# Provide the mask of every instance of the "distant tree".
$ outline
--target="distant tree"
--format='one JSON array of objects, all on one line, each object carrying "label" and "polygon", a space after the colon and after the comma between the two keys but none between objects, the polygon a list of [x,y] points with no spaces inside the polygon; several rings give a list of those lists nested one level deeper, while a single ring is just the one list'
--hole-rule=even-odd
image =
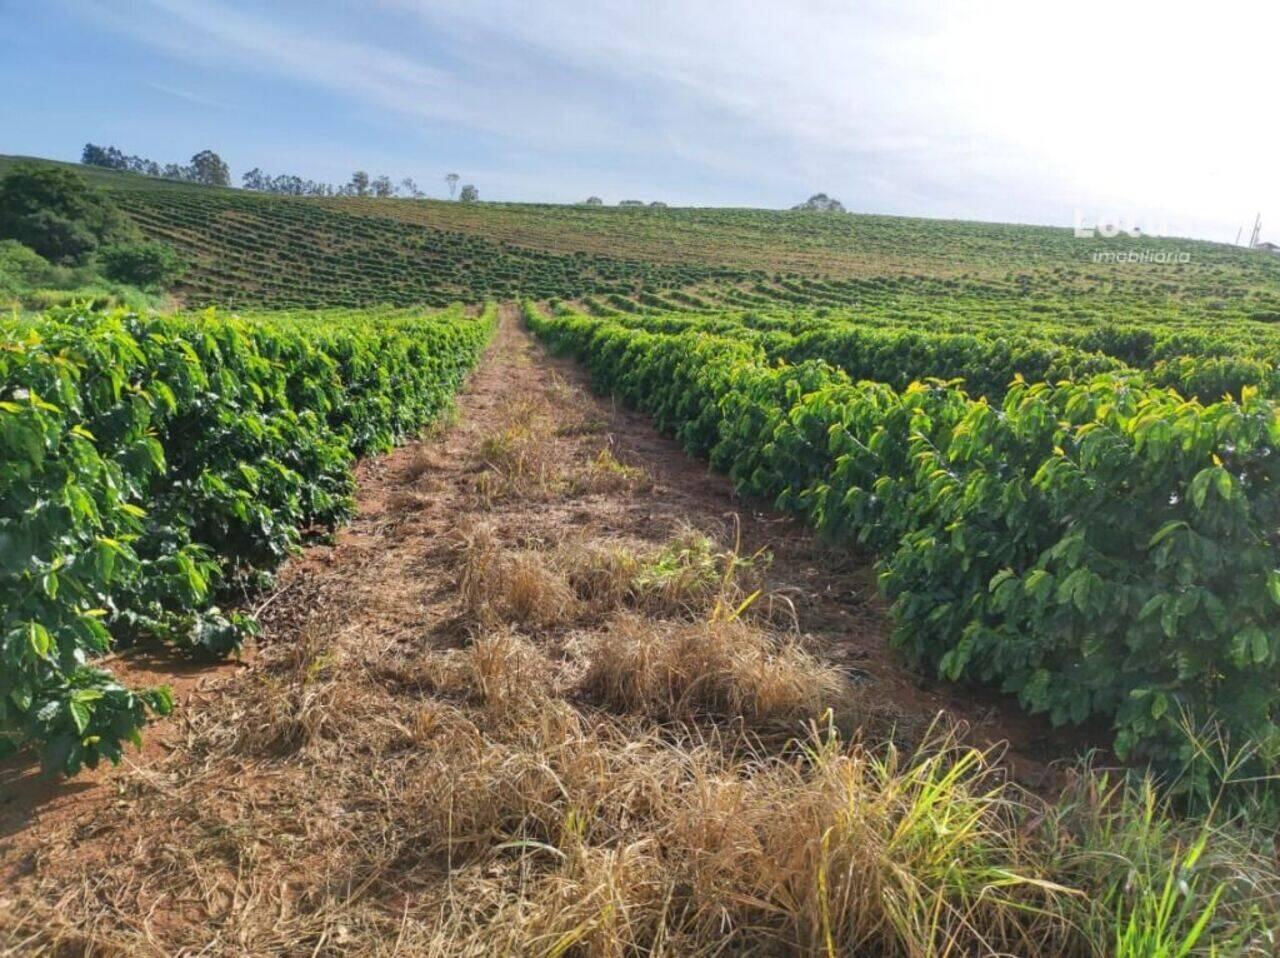
[{"label": "distant tree", "polygon": [[101,247],[97,254],[97,260],[104,275],[113,280],[142,287],[168,287],[182,275],[187,267],[181,256],[169,245],[156,241],[114,244]]},{"label": "distant tree", "polygon": [[667,203],[660,201],[653,201],[648,204],[651,208],[665,208],[669,205]]},{"label": "distant tree", "polygon": [[122,152],[113,146],[102,147],[87,142],[82,152],[81,162],[86,165],[90,165],[108,169],[124,171],[128,168],[130,160],[135,158],[126,157]]},{"label": "distant tree", "polygon": [[641,207],[645,205],[641,200],[630,199],[628,200],[621,200],[618,205],[621,207]]},{"label": "distant tree", "polygon": [[83,149],[81,160],[82,164],[105,168],[115,168],[113,158],[107,148],[90,143],[86,143]]},{"label": "distant tree", "polygon": [[369,195],[369,189],[370,179],[368,173],[362,170],[358,170],[353,173],[350,181],[348,185],[349,189],[349,195],[353,195],[363,197]]},{"label": "distant tree", "polygon": [[583,205],[594,206],[599,206],[603,205],[603,200],[597,196],[590,196],[584,201]]},{"label": "distant tree", "polygon": [[397,190],[398,195],[410,198],[422,198],[424,194],[419,189],[415,181],[410,177],[406,177],[401,180]]},{"label": "distant tree", "polygon": [[203,150],[192,157],[190,166],[194,176],[194,181],[209,186],[230,186],[230,173],[228,165],[214,152],[210,150]]},{"label": "distant tree", "polygon": [[139,175],[152,176],[160,176],[161,168],[158,163],[138,156],[131,156],[126,158],[126,164],[124,168],[128,172]]},{"label": "distant tree", "polygon": [[0,238],[16,239],[53,263],[82,263],[101,243],[131,238],[133,233],[126,221],[105,194],[93,188],[83,177],[71,170],[32,164],[18,164],[0,182]]},{"label": "distant tree", "polygon": [[266,191],[270,183],[270,178],[256,167],[242,175],[242,187],[247,190],[256,191]]},{"label": "distant tree", "polygon": [[795,211],[810,211],[843,213],[847,210],[840,201],[830,197],[824,193],[816,193],[803,203],[795,205],[791,209]]},{"label": "distant tree", "polygon": [[184,167],[170,162],[163,167],[160,176],[167,179],[191,181],[194,180],[194,171],[189,167]]},{"label": "distant tree", "polygon": [[391,198],[394,194],[394,187],[389,177],[384,174],[377,177],[371,181],[371,187],[374,196],[380,198]]},{"label": "distant tree", "polygon": [[444,178],[449,190],[450,200],[454,198],[460,178],[459,174],[455,173],[447,173]]},{"label": "distant tree", "polygon": [[462,186],[459,198],[461,202],[475,202],[479,200],[479,196],[477,188],[471,184],[467,184]]}]

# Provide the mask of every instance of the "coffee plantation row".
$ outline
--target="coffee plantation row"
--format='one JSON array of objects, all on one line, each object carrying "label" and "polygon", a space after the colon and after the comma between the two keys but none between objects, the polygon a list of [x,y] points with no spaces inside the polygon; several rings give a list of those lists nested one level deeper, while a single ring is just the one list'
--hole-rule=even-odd
[{"label": "coffee plantation row", "polygon": [[667,288],[712,281],[744,281],[750,274],[733,268],[655,264],[602,254],[562,253],[524,248],[470,234],[416,227],[396,220],[345,215],[315,203],[219,191],[174,190],[116,194],[118,200],[146,234],[180,249],[193,265],[183,294],[189,303],[280,308],[333,306],[441,304],[516,296],[567,297],[631,292],[640,287]]},{"label": "coffee plantation row", "polygon": [[928,664],[948,679],[994,684],[1061,724],[1104,718],[1113,724],[1116,751],[1123,756],[1191,760],[1181,722],[1215,716],[1240,740],[1253,739],[1272,763],[1280,756],[1280,733],[1273,718],[1280,701],[1280,409],[1255,387],[1205,404],[1125,370],[1057,383],[1027,383],[1003,368],[1011,382],[998,402],[972,396],[958,384],[930,378],[928,368],[884,367],[880,373],[913,380],[903,388],[860,380],[818,359],[780,364],[746,327],[698,317],[598,318],[565,309],[551,315],[526,305],[528,324],[553,346],[587,362],[598,385],[652,416],[658,426],[732,477],[739,489],[801,514],[822,532],[844,543],[860,542],[879,555],[880,581],[895,613],[894,643],[918,664]]},{"label": "coffee plantation row", "polygon": [[117,761],[124,741],[136,741],[148,711],[164,713],[171,705],[165,690],[127,690],[92,659],[142,635],[160,638],[202,656],[223,656],[235,649],[255,623],[216,604],[267,586],[271,571],[300,541],[300,530],[332,528],[353,506],[355,456],[390,447],[440,414],[488,339],[498,315],[493,307],[472,318],[456,307],[437,313],[389,310],[233,316],[214,312],[169,317],[69,309],[0,322],[0,751],[40,742],[47,766],[72,772],[103,757]]},{"label": "coffee plantation row", "polygon": [[930,324],[836,310],[677,311],[629,310],[621,302],[618,309],[592,311],[632,328],[667,333],[695,330],[743,338],[759,345],[771,357],[794,363],[816,358],[840,367],[854,379],[873,379],[901,388],[918,378],[963,379],[970,394],[998,401],[1016,374],[1034,382],[1082,378],[1104,372],[1125,373],[1140,372],[1148,383],[1172,387],[1207,402],[1252,386],[1269,396],[1280,390],[1280,329],[1250,321],[1217,324],[1213,336],[1183,317],[1164,323],[1085,321],[1061,323],[1024,317],[1019,320],[1003,317],[984,322],[941,318]]}]

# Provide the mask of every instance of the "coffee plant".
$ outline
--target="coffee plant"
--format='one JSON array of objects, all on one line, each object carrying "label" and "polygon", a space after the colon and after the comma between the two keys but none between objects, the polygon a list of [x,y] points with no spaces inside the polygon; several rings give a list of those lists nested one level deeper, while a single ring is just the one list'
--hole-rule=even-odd
[{"label": "coffee plant", "polygon": [[927,377],[930,360],[883,358],[891,380],[916,361],[924,371],[902,388],[853,378],[820,357],[791,365],[770,356],[768,335],[687,317],[595,318],[564,310],[550,317],[530,305],[524,312],[531,327],[553,346],[586,362],[598,386],[651,415],[657,425],[731,475],[739,489],[797,512],[837,541],[859,541],[878,553],[881,585],[894,610],[894,643],[914,662],[928,664],[946,679],[994,684],[1060,725],[1104,717],[1113,724],[1115,749],[1123,757],[1195,763],[1180,723],[1215,718],[1239,738],[1252,740],[1273,766],[1280,758],[1280,538],[1280,407],[1253,385],[1206,405],[1152,381],[1147,373],[1126,368],[1053,383],[1026,381],[1010,366],[1000,402],[971,396],[958,381]]},{"label": "coffee plant", "polygon": [[135,740],[148,712],[165,713],[172,705],[164,689],[132,693],[92,660],[141,636],[158,637],[204,657],[233,652],[254,623],[238,613],[221,611],[219,601],[265,585],[270,572],[299,542],[299,529],[331,527],[351,513],[354,456],[386,448],[441,413],[482,347],[496,320],[496,309],[470,319],[457,308],[433,315],[374,310],[356,317],[335,313],[235,317],[214,312],[170,317],[68,308],[0,323],[0,749],[41,742],[46,765],[69,772],[104,758],[118,762],[122,743]]}]

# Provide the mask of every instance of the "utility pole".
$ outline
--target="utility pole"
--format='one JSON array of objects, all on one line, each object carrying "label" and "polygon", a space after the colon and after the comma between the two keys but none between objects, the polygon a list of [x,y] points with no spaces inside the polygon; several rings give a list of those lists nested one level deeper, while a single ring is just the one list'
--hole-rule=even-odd
[{"label": "utility pole", "polygon": [[1251,249],[1256,248],[1260,240],[1261,224],[1261,215],[1260,212],[1257,216],[1251,239],[1249,246]]}]

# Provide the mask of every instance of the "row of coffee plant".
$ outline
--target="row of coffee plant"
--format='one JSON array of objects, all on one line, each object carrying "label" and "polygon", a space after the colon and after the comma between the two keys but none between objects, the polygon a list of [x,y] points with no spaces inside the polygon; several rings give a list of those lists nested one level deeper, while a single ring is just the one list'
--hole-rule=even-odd
[{"label": "row of coffee plant", "polygon": [[1280,409],[1256,390],[1206,405],[1128,376],[1104,374],[1076,383],[1014,383],[997,406],[940,380],[915,381],[904,389],[852,379],[821,360],[781,365],[742,336],[653,332],[568,312],[549,317],[528,306],[525,317],[537,334],[588,363],[598,385],[653,416],[657,425],[731,475],[742,492],[775,500],[839,541],[864,543],[878,554],[881,583],[896,616],[895,644],[915,662],[929,664],[947,679],[994,684],[1060,724],[1106,717],[1113,724],[1116,751],[1124,757],[1191,760],[1181,723],[1216,718],[1240,740],[1255,740],[1272,761],[1280,754],[1280,541]]},{"label": "row of coffee plant", "polygon": [[164,713],[171,705],[164,690],[136,692],[119,685],[94,659],[141,636],[158,637],[203,655],[222,656],[235,649],[254,623],[217,603],[267,584],[270,571],[296,546],[302,529],[332,527],[352,510],[354,457],[388,447],[441,413],[488,338],[497,315],[492,307],[475,319],[456,308],[435,314],[380,312],[360,316],[281,314],[239,318],[215,313],[168,317],[69,309],[0,321],[0,750],[42,742],[46,765],[72,772],[103,757],[118,761],[122,742],[135,740],[149,710]]},{"label": "row of coffee plant", "polygon": [[1267,396],[1280,394],[1280,340],[1243,341],[1226,329],[1216,338],[1174,330],[1104,327],[1065,329],[1026,318],[1016,325],[970,326],[961,331],[942,323],[927,327],[803,310],[776,312],[629,312],[593,304],[595,315],[606,316],[628,327],[669,334],[690,330],[742,338],[758,344],[771,357],[795,363],[816,359],[838,366],[855,380],[868,379],[902,388],[918,378],[962,379],[969,394],[999,401],[1016,375],[1031,381],[1079,380],[1101,373],[1141,372],[1144,383],[1166,386],[1208,402],[1253,386]]},{"label": "row of coffee plant", "polygon": [[524,296],[543,298],[631,292],[640,287],[671,288],[698,282],[746,280],[745,270],[693,264],[656,263],[606,254],[530,248],[481,235],[435,228],[380,216],[348,215],[339,209],[292,197],[273,197],[229,191],[170,189],[111,194],[145,234],[181,250],[191,265],[182,285],[188,303],[279,308],[352,306],[389,303],[403,306]]}]

